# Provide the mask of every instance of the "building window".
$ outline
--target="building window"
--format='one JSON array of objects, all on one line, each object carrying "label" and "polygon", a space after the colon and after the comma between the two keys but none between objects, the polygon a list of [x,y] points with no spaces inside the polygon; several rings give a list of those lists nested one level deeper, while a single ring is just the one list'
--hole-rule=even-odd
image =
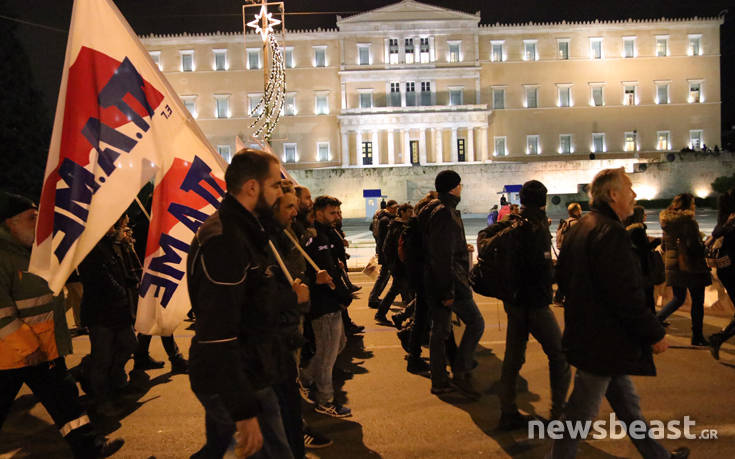
[{"label": "building window", "polygon": [[415,87],[415,82],[405,82],[406,94],[406,106],[416,106],[417,104],[416,94]]},{"label": "building window", "polygon": [[590,38],[590,57],[593,59],[603,59],[603,38]]},{"label": "building window", "polygon": [[572,134],[560,134],[559,153],[562,154],[569,154],[573,152],[572,147]]},{"label": "building window", "polygon": [[220,119],[225,118],[230,118],[229,101],[229,95],[215,95],[215,117]]},{"label": "building window", "polygon": [[398,39],[392,38],[389,41],[388,52],[389,50],[389,64],[398,64],[399,60],[399,43]]},{"label": "building window", "polygon": [[669,55],[669,49],[668,44],[669,36],[656,36],[656,56],[660,57],[664,57]]},{"label": "building window", "polygon": [[161,53],[160,51],[150,51],[149,54],[151,58],[156,65],[159,69],[160,70],[162,70],[162,67],[160,59]]},{"label": "building window", "polygon": [[287,163],[294,163],[298,160],[297,151],[297,143],[284,143],[283,148],[283,161]]},{"label": "building window", "polygon": [[395,107],[401,107],[400,82],[390,82],[390,91],[389,102],[390,106]]},{"label": "building window", "polygon": [[591,96],[590,105],[599,107],[604,105],[604,86],[591,86]]},{"label": "building window", "polygon": [[493,88],[493,109],[505,109],[505,88]]},{"label": "building window", "polygon": [[558,55],[559,59],[564,60],[568,60],[569,58],[569,39],[560,39],[557,41],[558,49]]},{"label": "building window", "polygon": [[371,108],[372,108],[373,104],[373,97],[372,90],[368,91],[363,91],[359,93],[359,107],[364,109]]},{"label": "building window", "polygon": [[526,108],[538,108],[538,87],[525,87],[526,99]]},{"label": "building window", "polygon": [[414,57],[415,51],[414,42],[413,38],[406,38],[404,41],[405,64],[413,64],[415,59]]},{"label": "building window", "polygon": [[524,46],[523,60],[529,61],[533,61],[538,60],[537,47],[537,40],[523,40]]},{"label": "building window", "polygon": [[699,103],[702,101],[701,94],[701,82],[697,81],[689,81],[689,88],[688,103]]},{"label": "building window", "polygon": [[505,61],[504,41],[491,41],[491,53],[490,60],[493,62],[501,62]]},{"label": "building window", "polygon": [[466,162],[466,140],[463,138],[458,138],[457,140],[457,144],[458,162]]},{"label": "building window", "polygon": [[328,94],[317,94],[315,97],[315,114],[320,115],[325,115],[329,113],[328,100]]},{"label": "building window", "polygon": [[293,68],[295,67],[294,58],[294,48],[292,47],[286,47],[285,52],[285,64],[286,68]]},{"label": "building window", "polygon": [[572,106],[571,94],[571,90],[570,86],[558,86],[558,107],[568,107]]},{"label": "building window", "polygon": [[633,84],[624,84],[624,90],[623,105],[638,105],[637,90],[637,85]]},{"label": "building window", "polygon": [[213,49],[214,59],[214,71],[223,71],[228,70],[227,49]]},{"label": "building window", "polygon": [[263,111],[263,104],[260,104],[261,100],[262,100],[263,96],[262,94],[248,94],[248,114],[252,117],[256,117],[260,115]]},{"label": "building window", "polygon": [[669,104],[669,83],[656,83],[656,95],[655,104]]},{"label": "building window", "polygon": [[700,150],[703,144],[703,130],[689,130],[689,149]]},{"label": "building window", "polygon": [[222,156],[228,163],[231,162],[232,157],[231,150],[231,146],[229,145],[217,145],[217,150],[220,156]]},{"label": "building window", "polygon": [[494,137],[494,151],[493,156],[507,156],[506,143],[506,136],[501,136],[499,137]]},{"label": "building window", "polygon": [[701,56],[702,54],[701,40],[702,36],[699,34],[694,35],[689,35],[688,38],[689,38],[688,55],[693,56]]},{"label": "building window", "polygon": [[459,87],[449,88],[449,105],[463,105],[463,88]]},{"label": "building window", "polygon": [[196,108],[196,96],[181,96],[181,99],[184,104],[184,105],[189,112],[192,116],[193,118],[197,118],[198,114]]},{"label": "building window", "polygon": [[358,44],[358,65],[371,65],[371,48],[370,44]]},{"label": "building window", "polygon": [[670,131],[657,131],[657,140],[656,149],[662,151],[671,150],[670,137]]},{"label": "building window", "polygon": [[285,115],[293,116],[297,114],[295,99],[295,94],[286,94],[284,102],[284,111]]},{"label": "building window", "polygon": [[329,142],[317,142],[317,160],[321,162],[325,162],[330,160],[329,147]]},{"label": "building window", "polygon": [[606,151],[605,133],[593,133],[592,136],[592,147],[591,145],[592,152],[598,153]]},{"label": "building window", "polygon": [[448,61],[451,63],[456,63],[461,62],[461,41],[448,41],[449,52]]},{"label": "building window", "polygon": [[421,63],[430,63],[430,45],[428,37],[421,37],[420,40],[420,59]]},{"label": "building window", "polygon": [[624,151],[628,151],[628,152],[637,150],[637,134],[636,130],[631,132],[624,132]]},{"label": "building window", "polygon": [[261,67],[261,49],[247,49],[247,68],[251,70],[260,69]]},{"label": "building window", "polygon": [[623,58],[632,58],[636,57],[636,37],[623,37]]},{"label": "building window", "polygon": [[327,67],[326,52],[326,46],[313,46],[314,52],[314,67]]},{"label": "building window", "polygon": [[431,83],[427,81],[423,81],[421,84],[421,106],[431,106],[432,104]]},{"label": "building window", "polygon": [[192,72],[195,70],[194,63],[194,50],[186,50],[184,51],[180,51],[181,63],[181,72]]},{"label": "building window", "polygon": [[373,165],[373,147],[371,141],[362,141],[362,165]]},{"label": "building window", "polygon": [[528,135],[527,137],[526,154],[531,155],[536,155],[540,154],[539,135]]}]

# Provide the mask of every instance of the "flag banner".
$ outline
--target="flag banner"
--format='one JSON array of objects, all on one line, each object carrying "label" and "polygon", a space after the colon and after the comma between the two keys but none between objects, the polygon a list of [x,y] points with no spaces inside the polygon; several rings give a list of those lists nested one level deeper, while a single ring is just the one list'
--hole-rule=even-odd
[{"label": "flag banner", "polygon": [[59,292],[70,274],[124,212],[142,187],[150,181],[154,182],[152,213],[140,290],[136,328],[143,333],[170,335],[183,319],[190,306],[184,275],[188,248],[197,228],[218,206],[224,191],[225,161],[216,153],[121,14],[110,0],[76,0],[73,9],[64,67],[41,199],[34,246],[29,270],[45,278],[54,292]]}]

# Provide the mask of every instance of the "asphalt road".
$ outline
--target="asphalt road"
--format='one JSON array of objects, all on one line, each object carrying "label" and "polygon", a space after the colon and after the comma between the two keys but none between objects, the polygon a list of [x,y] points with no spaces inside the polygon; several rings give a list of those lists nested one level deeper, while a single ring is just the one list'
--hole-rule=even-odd
[{"label": "asphalt road", "polygon": [[[500,457],[543,458],[550,446],[549,440],[529,439],[526,431],[498,432],[499,403],[496,391],[504,350],[505,318],[498,301],[482,297],[476,298],[487,325],[477,355],[479,366],[475,373],[475,383],[484,395],[479,401],[470,402],[458,395],[436,397],[429,393],[429,379],[405,372],[404,353],[392,328],[376,325],[372,318],[375,311],[367,308],[367,293],[373,283],[362,274],[352,274],[353,280],[364,288],[360,298],[350,307],[353,320],[368,327],[363,337],[353,341],[338,365],[354,374],[337,381],[337,397],[351,407],[354,416],[341,421],[307,411],[306,417],[315,429],[330,436],[335,445],[310,453],[313,458],[450,458]],[[666,421],[689,417],[697,423],[691,432],[698,434],[705,429],[716,429],[718,438],[714,440],[662,440],[669,450],[679,446],[690,446],[694,458],[735,457],[735,413],[732,394],[735,383],[735,345],[725,344],[720,362],[714,361],[706,349],[694,349],[689,346],[689,316],[675,313],[669,331],[672,348],[656,358],[658,377],[634,378],[645,415],[650,419]],[[192,393],[186,375],[170,375],[168,364],[164,369],[149,371],[150,383],[140,392],[124,397],[115,416],[104,421],[96,419],[101,430],[124,438],[127,442],[114,458],[186,458],[204,443],[203,410]],[[0,433],[0,458],[64,458],[71,457],[46,411],[24,387]],[[527,360],[521,372],[519,403],[521,410],[543,416],[548,416],[550,405],[547,361],[538,343],[532,340],[528,345]],[[625,439],[591,440],[581,445],[578,458],[640,457],[631,442]],[[75,353],[66,359],[71,367],[90,349],[87,337],[76,337],[74,341]],[[184,324],[176,333],[177,341],[186,356],[192,334]],[[706,334],[715,333],[728,319],[705,316]],[[165,354],[159,340],[155,337],[150,348],[155,359],[164,359]],[[598,418],[609,419],[610,408],[604,401]],[[561,309],[552,307],[560,322],[564,319]]]}]

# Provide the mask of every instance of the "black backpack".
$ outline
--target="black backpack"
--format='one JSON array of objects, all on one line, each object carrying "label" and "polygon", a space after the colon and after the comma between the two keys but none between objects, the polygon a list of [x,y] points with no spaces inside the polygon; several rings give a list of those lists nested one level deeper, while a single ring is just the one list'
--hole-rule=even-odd
[{"label": "black backpack", "polygon": [[492,225],[478,233],[478,261],[470,272],[470,283],[474,291],[480,295],[497,298],[506,302],[515,302],[521,287],[521,269],[520,256],[523,249],[523,232],[529,220],[523,218],[513,218]]}]

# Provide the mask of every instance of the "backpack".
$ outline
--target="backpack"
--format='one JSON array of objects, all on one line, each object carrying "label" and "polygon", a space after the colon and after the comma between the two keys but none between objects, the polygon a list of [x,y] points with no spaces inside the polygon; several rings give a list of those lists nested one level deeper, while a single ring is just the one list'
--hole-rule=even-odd
[{"label": "backpack", "polygon": [[391,222],[388,229],[388,232],[383,242],[382,250],[384,263],[388,266],[392,266],[399,260],[398,252],[399,244],[399,240],[402,233],[402,224],[398,222]]},{"label": "backpack", "polygon": [[413,266],[419,265],[423,262],[422,247],[422,236],[419,225],[419,221],[417,216],[412,216],[403,227],[403,229],[398,239],[398,246],[397,251],[400,261],[405,264]]},{"label": "backpack", "polygon": [[382,209],[377,211],[376,212],[373,217],[370,225],[369,228],[373,235],[373,236],[377,242],[379,231],[379,221],[380,219],[383,215],[383,211]]},{"label": "backpack", "polygon": [[493,225],[478,233],[478,261],[471,270],[469,278],[473,290],[480,295],[497,298],[510,303],[515,302],[521,287],[521,270],[520,255],[523,248],[523,239],[524,227],[528,224],[528,220],[524,218],[513,218]]}]

